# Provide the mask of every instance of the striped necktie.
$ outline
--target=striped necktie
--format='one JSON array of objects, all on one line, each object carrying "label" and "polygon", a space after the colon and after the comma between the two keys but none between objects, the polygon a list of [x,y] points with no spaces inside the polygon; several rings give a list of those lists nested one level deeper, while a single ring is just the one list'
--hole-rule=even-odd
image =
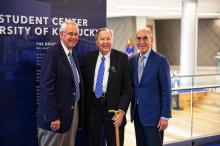
[{"label": "striped necktie", "polygon": [[75,86],[75,92],[76,90],[75,96],[76,94],[75,98],[76,103],[79,99],[80,97],[80,91],[79,82],[79,78],[77,68],[75,62],[71,53],[69,51],[68,56],[70,64],[73,74]]},{"label": "striped necktie", "polygon": [[103,80],[105,68],[105,58],[106,57],[102,56],[101,61],[98,72],[96,84],[95,92],[95,96],[98,98],[102,96],[103,88]]},{"label": "striped necktie", "polygon": [[138,63],[138,79],[140,84],[140,81],[143,73],[144,67],[144,62],[145,56],[140,56]]}]

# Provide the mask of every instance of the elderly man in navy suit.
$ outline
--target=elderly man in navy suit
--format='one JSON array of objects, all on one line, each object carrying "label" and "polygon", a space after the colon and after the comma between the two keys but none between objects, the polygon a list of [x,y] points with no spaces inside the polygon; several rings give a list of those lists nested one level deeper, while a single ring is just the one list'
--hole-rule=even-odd
[{"label": "elderly man in navy suit", "polygon": [[151,31],[149,27],[138,30],[136,34],[136,42],[140,53],[131,58],[132,77],[134,92],[131,104],[131,119],[134,123],[136,136],[136,140],[137,146],[162,146],[163,142],[163,137],[164,131],[167,127],[169,118],[171,118],[171,90],[170,71],[168,62],[166,58],[162,55],[151,49],[153,41]]},{"label": "elderly man in navy suit", "polygon": [[74,146],[75,140],[76,130],[83,125],[83,115],[84,111],[83,102],[83,84],[82,77],[77,59],[75,54],[74,49],[78,41],[79,31],[77,24],[73,21],[68,20],[64,22],[61,26],[59,30],[60,42],[48,49],[41,66],[40,91],[40,99],[38,113],[38,140],[40,146]]}]

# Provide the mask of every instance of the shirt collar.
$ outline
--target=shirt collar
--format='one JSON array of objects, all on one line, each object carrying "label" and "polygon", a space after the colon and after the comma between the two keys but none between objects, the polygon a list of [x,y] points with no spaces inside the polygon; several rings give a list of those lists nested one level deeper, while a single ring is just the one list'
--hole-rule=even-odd
[{"label": "shirt collar", "polygon": [[110,58],[110,55],[111,51],[104,55],[99,51],[99,57],[101,58],[103,56],[106,58],[104,59]]},{"label": "shirt collar", "polygon": [[145,58],[148,58],[151,51],[151,48],[143,55],[140,53],[139,58],[142,56],[145,56]]},{"label": "shirt collar", "polygon": [[71,53],[72,55],[72,49],[68,49],[61,40],[61,44],[64,50],[66,55],[68,55],[68,53]]}]

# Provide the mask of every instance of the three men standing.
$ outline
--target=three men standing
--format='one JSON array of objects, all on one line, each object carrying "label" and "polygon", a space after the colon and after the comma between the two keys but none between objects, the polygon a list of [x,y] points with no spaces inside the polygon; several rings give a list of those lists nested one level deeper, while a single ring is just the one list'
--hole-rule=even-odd
[{"label": "three men standing", "polygon": [[[96,38],[96,43],[99,50],[89,53],[85,58],[83,71],[84,75],[84,82],[83,82],[78,62],[73,49],[78,41],[79,28],[75,22],[71,21],[65,21],[59,29],[61,42],[50,48],[44,58],[41,68],[41,78],[40,87],[41,91],[40,98],[38,116],[38,123],[39,127],[38,136],[40,146],[74,146],[75,142],[75,136],[77,128],[83,124],[84,114],[84,106],[83,83],[85,83],[85,90],[86,114],[88,129],[88,146],[99,146],[101,142],[101,134],[103,127],[104,129],[108,146],[115,146],[116,142],[115,133],[115,126],[119,127],[120,145],[123,146],[124,138],[124,128],[126,124],[126,119],[125,115],[131,100],[131,120],[134,121],[137,146],[162,146],[163,140],[163,131],[168,127],[168,120],[171,116],[171,91],[169,65],[167,59],[160,54],[155,52],[151,49],[153,40],[151,31],[148,27],[137,31],[136,36],[137,46],[140,52],[131,59],[129,67],[128,55],[111,48],[113,37],[111,30],[107,28],[100,28],[97,33]],[[109,113],[108,110],[116,110],[118,114],[114,115]],[[132,89],[133,84],[134,90]]]}]

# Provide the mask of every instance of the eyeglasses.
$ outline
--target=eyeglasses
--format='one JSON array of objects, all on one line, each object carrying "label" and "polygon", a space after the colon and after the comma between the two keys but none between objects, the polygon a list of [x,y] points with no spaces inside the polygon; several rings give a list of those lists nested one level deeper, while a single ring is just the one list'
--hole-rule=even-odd
[{"label": "eyeglasses", "polygon": [[140,42],[141,40],[146,41],[147,41],[151,38],[147,36],[142,36],[144,37],[137,37],[136,40]]},{"label": "eyeglasses", "polygon": [[76,33],[72,32],[63,32],[65,33],[71,37],[75,36],[79,36],[78,35],[77,31]]}]

